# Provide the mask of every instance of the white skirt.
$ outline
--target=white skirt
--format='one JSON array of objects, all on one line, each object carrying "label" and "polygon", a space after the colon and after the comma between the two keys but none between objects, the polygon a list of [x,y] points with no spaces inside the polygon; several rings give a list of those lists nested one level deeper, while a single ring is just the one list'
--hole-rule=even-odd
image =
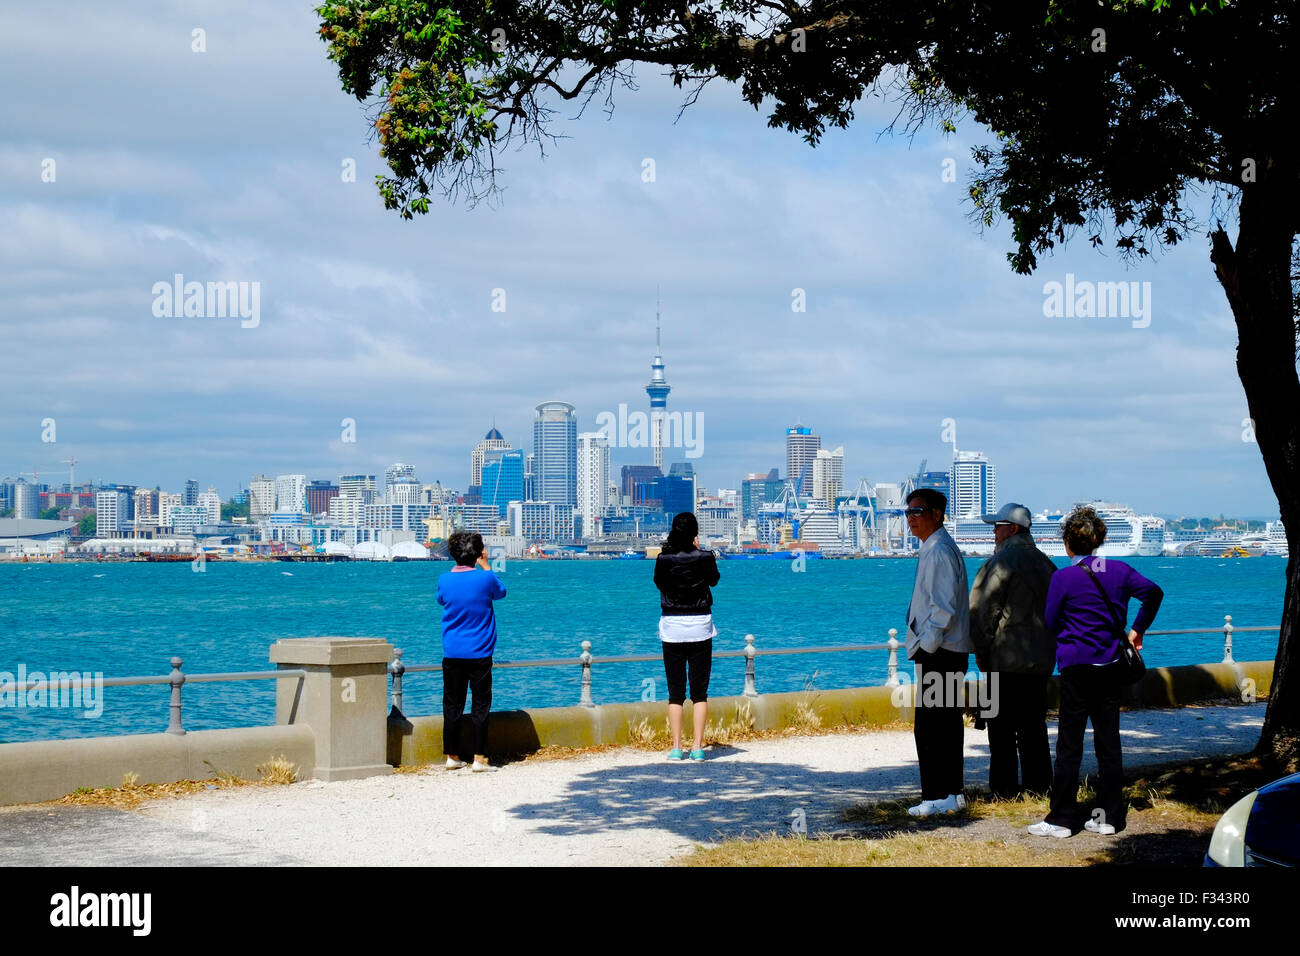
[{"label": "white skirt", "polygon": [[683,643],[707,640],[717,636],[711,613],[699,615],[662,615],[659,621],[659,636],[661,641],[671,643]]}]

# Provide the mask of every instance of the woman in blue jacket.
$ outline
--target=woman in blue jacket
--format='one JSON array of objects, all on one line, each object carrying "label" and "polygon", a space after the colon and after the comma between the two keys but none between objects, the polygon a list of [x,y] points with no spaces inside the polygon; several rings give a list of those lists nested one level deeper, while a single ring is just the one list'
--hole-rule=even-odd
[{"label": "woman in blue jacket", "polygon": [[[1141,650],[1143,636],[1155,617],[1164,595],[1160,588],[1123,561],[1092,556],[1105,540],[1106,525],[1092,508],[1078,508],[1065,518],[1062,530],[1065,546],[1073,564],[1053,574],[1046,599],[1045,624],[1056,636],[1060,694],[1057,746],[1049,813],[1045,820],[1028,828],[1033,835],[1067,838],[1082,829],[1102,834],[1114,834],[1125,828],[1125,808],[1122,796],[1122,754],[1120,736],[1120,698],[1125,686],[1120,661],[1122,629],[1134,647]],[[1096,790],[1097,808],[1087,820],[1077,802],[1078,780],[1087,721],[1091,720],[1099,771]],[[1129,599],[1135,597],[1142,603],[1130,630],[1126,624]]]},{"label": "woman in blue jacket", "polygon": [[693,711],[694,746],[690,753],[691,760],[705,760],[702,741],[707,715],[707,690],[711,671],[712,639],[717,633],[712,620],[712,588],[720,579],[714,552],[699,550],[697,521],[692,512],[682,512],[674,517],[669,535],[656,559],[653,579],[661,594],[661,614],[659,629],[669,693],[669,721],[673,744],[667,759],[678,760],[686,759],[680,744],[688,675]]}]

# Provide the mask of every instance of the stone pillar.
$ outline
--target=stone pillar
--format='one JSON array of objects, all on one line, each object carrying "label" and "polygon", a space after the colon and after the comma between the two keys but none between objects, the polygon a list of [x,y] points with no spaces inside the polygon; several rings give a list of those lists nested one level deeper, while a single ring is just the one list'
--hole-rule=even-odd
[{"label": "stone pillar", "polygon": [[277,724],[307,724],[315,737],[315,765],[310,775],[325,781],[349,779],[392,773],[392,768],[387,762],[387,665],[393,658],[393,646],[383,639],[368,638],[316,637],[279,640],[270,648],[270,660],[281,669],[306,669],[305,680],[284,679],[277,681]]}]

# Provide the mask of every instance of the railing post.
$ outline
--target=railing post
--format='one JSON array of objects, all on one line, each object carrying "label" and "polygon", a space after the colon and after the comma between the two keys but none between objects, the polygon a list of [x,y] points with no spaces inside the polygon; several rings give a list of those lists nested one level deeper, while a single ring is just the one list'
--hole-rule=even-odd
[{"label": "railing post", "polygon": [[898,632],[896,628],[890,628],[888,632],[889,638],[888,644],[889,648],[889,654],[886,686],[898,686],[900,682],[898,675],[898,649],[901,645],[896,638]]},{"label": "railing post", "polygon": [[749,697],[757,697],[756,684],[756,667],[755,663],[756,651],[754,646],[755,638],[753,634],[746,634],[745,639],[746,646],[744,650],[746,661],[745,665],[744,696]]},{"label": "railing post", "polygon": [[593,658],[590,653],[591,643],[588,639],[581,642],[582,653],[580,659],[582,668],[580,706],[594,707],[591,686],[591,666]]},{"label": "railing post", "polygon": [[1225,640],[1224,659],[1222,663],[1230,665],[1234,664],[1232,653],[1232,637],[1233,627],[1231,623],[1232,615],[1225,615],[1224,633]]},{"label": "railing post", "polygon": [[402,681],[405,668],[402,658],[403,651],[399,648],[394,648],[395,659],[389,666],[389,670],[392,676],[392,708],[399,713],[403,713],[403,686]]},{"label": "railing post", "polygon": [[171,689],[170,700],[170,711],[169,724],[166,733],[178,735],[183,735],[187,732],[183,729],[182,720],[182,708],[181,689],[186,677],[181,670],[182,658],[175,656],[170,659],[172,670],[169,676]]}]

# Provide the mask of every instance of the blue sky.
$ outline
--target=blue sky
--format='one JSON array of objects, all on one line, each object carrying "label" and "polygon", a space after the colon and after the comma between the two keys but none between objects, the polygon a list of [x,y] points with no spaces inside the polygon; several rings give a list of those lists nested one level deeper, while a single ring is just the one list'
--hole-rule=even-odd
[{"label": "blue sky", "polygon": [[[308,4],[144,3],[111,8],[98,4],[29,5],[11,12],[0,38],[0,220],[0,302],[5,343],[0,363],[0,475],[36,470],[44,481],[66,481],[65,458],[76,456],[78,477],[179,489],[187,477],[229,495],[258,472],[330,477],[409,461],[423,480],[465,487],[471,448],[493,422],[517,446],[529,446],[533,405],[554,398],[575,404],[583,431],[621,403],[644,409],[654,341],[655,288],[660,287],[670,408],[704,416],[704,454],[693,461],[705,487],[736,487],[745,473],[784,466],[783,429],[799,420],[845,451],[845,480],[898,481],[924,458],[943,468],[942,419],[955,419],[959,448],[984,451],[997,465],[1000,497],[1041,509],[1091,497],[1127,502],[1142,512],[1274,516],[1277,508],[1255,445],[1241,440],[1247,405],[1235,369],[1235,327],[1199,236],[1136,269],[1077,240],[1026,278],[1009,271],[1005,226],[980,235],[963,200],[971,147],[990,138],[971,120],[955,136],[878,137],[895,110],[875,100],[860,105],[856,124],[811,149],[742,102],[736,88],[716,83],[675,123],[681,94],[652,70],[639,70],[640,91],[616,90],[612,119],[594,105],[580,122],[561,109],[555,130],[569,136],[540,158],[534,145],[502,155],[501,204],[472,209],[437,199],[429,215],[409,223],[383,209],[372,180],[381,167],[360,106],[341,91]],[[261,320],[155,317],[151,287],[179,273],[188,279],[260,282]],[[1075,279],[1151,283],[1151,321],[1044,317],[1043,284]],[[646,449],[616,450],[615,464],[649,460]],[[342,419],[356,420],[356,442],[340,441]],[[206,30],[206,53],[191,52],[193,28]],[[41,442],[44,418],[55,419],[57,442]],[[792,312],[792,289],[804,289],[808,310]],[[956,160],[957,182],[942,182],[944,159]],[[492,311],[493,289],[506,290],[506,312]],[[655,159],[656,181],[641,181],[644,158]],[[44,159],[55,159],[56,181],[41,182]],[[356,183],[339,175],[346,158],[357,162]]]}]

